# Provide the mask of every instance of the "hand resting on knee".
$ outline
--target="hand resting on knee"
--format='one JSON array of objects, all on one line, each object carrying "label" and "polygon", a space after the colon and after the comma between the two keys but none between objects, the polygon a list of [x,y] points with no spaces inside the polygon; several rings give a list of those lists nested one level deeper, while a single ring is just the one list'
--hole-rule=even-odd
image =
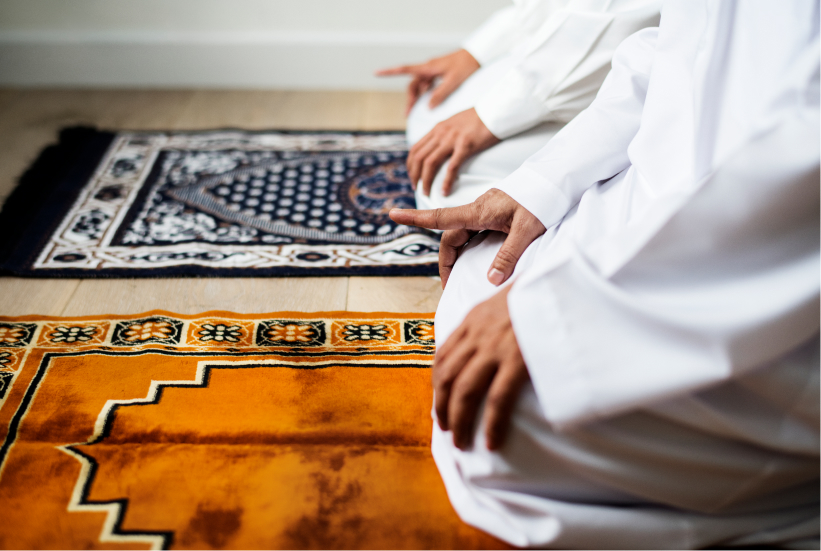
[{"label": "hand resting on knee", "polygon": [[[459,168],[465,160],[499,142],[476,113],[472,107],[439,123],[411,149],[408,159],[408,170],[414,190],[421,180],[424,193],[429,196],[433,180],[447,158],[451,158],[443,184],[443,195],[448,196],[457,177]],[[439,105],[471,75],[481,66],[470,53],[463,49],[442,57],[436,58],[422,64],[402,66],[378,71],[377,76],[412,75],[412,79],[408,87],[406,116],[420,96],[430,89],[438,79],[438,83],[431,94],[429,105],[433,108]]]},{"label": "hand resting on knee", "polygon": [[464,450],[471,446],[477,414],[483,399],[487,396],[483,416],[484,431],[488,449],[497,450],[503,445],[519,392],[529,376],[514,333],[507,307],[507,297],[510,287],[506,287],[473,309],[444,344],[437,349],[432,375],[435,411],[441,430],[452,430],[454,445]]},{"label": "hand resting on knee", "polygon": [[390,217],[397,223],[432,229],[445,230],[441,237],[439,257],[439,271],[444,289],[462,247],[474,236],[482,230],[491,230],[498,231],[508,234],[502,246],[491,264],[487,277],[491,283],[498,286],[507,280],[512,274],[518,260],[530,244],[547,230],[534,215],[504,192],[497,189],[491,189],[472,203],[458,207],[429,210],[397,209],[390,210]]},{"label": "hand resting on knee", "polygon": [[420,96],[430,89],[438,78],[439,82],[431,96],[429,106],[433,108],[439,105],[471,75],[480,67],[479,63],[466,49],[461,49],[444,56],[432,59],[424,63],[413,65],[407,65],[385,69],[376,72],[376,76],[387,76],[408,75],[413,76],[407,90],[406,116]]},{"label": "hand resting on knee", "polygon": [[439,123],[412,147],[407,160],[408,171],[414,190],[421,181],[424,194],[430,196],[433,180],[449,156],[450,160],[443,183],[442,194],[448,196],[459,173],[459,167],[470,157],[500,142],[498,138],[491,133],[482,121],[473,107],[455,115]]}]

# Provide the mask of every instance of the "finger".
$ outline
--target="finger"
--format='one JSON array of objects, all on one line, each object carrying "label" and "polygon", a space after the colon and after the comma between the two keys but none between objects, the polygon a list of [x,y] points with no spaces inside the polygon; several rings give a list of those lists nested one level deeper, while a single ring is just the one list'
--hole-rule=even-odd
[{"label": "finger", "polygon": [[434,387],[434,409],[436,416],[438,426],[443,431],[449,430],[447,413],[450,396],[450,385],[442,387]]},{"label": "finger", "polygon": [[432,132],[429,132],[421,138],[417,143],[413,145],[408,153],[408,156],[406,160],[406,165],[411,184],[414,190],[416,189],[418,175],[414,174],[417,165],[416,161],[420,150],[424,147],[426,143],[432,139]]},{"label": "finger", "polygon": [[450,337],[441,348],[438,348],[433,366],[431,380],[434,391],[434,409],[436,413],[438,424],[442,430],[448,430],[447,404],[448,404],[451,386],[459,371],[463,364],[459,364],[452,362],[448,363],[442,353],[442,349],[452,350],[459,347],[463,340],[463,336],[467,332],[463,323],[452,333]]},{"label": "finger", "polygon": [[440,343],[436,348],[432,375],[434,383],[441,380],[444,376],[449,359],[453,356],[453,352],[458,348],[468,330],[468,318],[465,318],[459,326],[453,332],[444,343]]},{"label": "finger", "polygon": [[408,86],[406,110],[405,116],[408,115],[418,100],[432,85],[433,79],[427,76],[417,75]]},{"label": "finger", "polygon": [[413,146],[409,152],[406,163],[408,176],[415,191],[421,172],[421,166],[424,159],[424,157],[419,155],[428,148],[428,142],[432,140],[430,133],[429,133]]},{"label": "finger", "polygon": [[418,72],[422,65],[404,65],[377,70],[375,73],[376,76],[394,76],[399,75],[414,74]]},{"label": "finger", "polygon": [[424,93],[421,89],[424,83],[424,78],[418,75],[417,75],[408,83],[407,90],[406,113],[406,117],[422,93]]},{"label": "finger", "polygon": [[453,434],[454,445],[460,449],[465,450],[471,446],[477,413],[482,401],[485,396],[498,367],[494,358],[485,353],[479,352],[470,357],[467,363],[458,375],[452,385],[448,406],[448,425]]},{"label": "finger", "polygon": [[407,117],[420,96],[419,88],[420,82],[420,78],[417,76],[411,80],[407,87],[405,116]]},{"label": "finger", "polygon": [[430,196],[431,188],[435,177],[442,165],[451,153],[452,149],[449,144],[441,144],[438,148],[431,152],[424,161],[423,166],[421,180],[422,180],[423,192],[426,196]]},{"label": "finger", "polygon": [[493,261],[487,275],[488,280],[494,285],[498,286],[505,282],[513,274],[516,265],[519,259],[527,248],[540,234],[523,229],[514,218],[514,222],[511,226],[511,230],[501,247]]},{"label": "finger", "polygon": [[389,214],[393,220],[401,224],[433,229],[448,230],[463,229],[478,231],[489,228],[481,220],[472,203],[457,207],[426,210],[402,209],[392,209]]},{"label": "finger", "polygon": [[439,264],[439,272],[443,290],[446,285],[462,247],[475,235],[475,232],[462,229],[463,230],[450,230],[443,233],[440,241]]},{"label": "finger", "polygon": [[509,360],[500,367],[489,388],[483,419],[484,423],[487,446],[489,450],[498,450],[503,445],[509,430],[511,417],[521,389],[528,377],[527,369],[516,360]]},{"label": "finger", "polygon": [[449,196],[453,186],[459,174],[459,170],[464,161],[470,154],[467,146],[461,141],[457,143],[450,160],[443,182],[443,188],[442,190],[443,196]]},{"label": "finger", "polygon": [[[458,355],[453,356],[453,359],[448,362],[448,366],[442,369],[448,372],[438,381],[434,381],[434,407],[439,425],[442,430],[452,430],[452,425],[450,416],[453,384],[463,368],[475,351],[475,349],[467,345],[462,345],[457,348]],[[465,342],[460,339],[460,343]]]},{"label": "finger", "polygon": [[460,84],[456,79],[446,77],[441,80],[439,84],[432,93],[429,103],[429,107],[434,108],[441,104]]},{"label": "finger", "polygon": [[408,167],[408,173],[411,181],[418,184],[422,175],[424,164],[430,154],[439,147],[439,140],[434,131],[431,131],[411,149],[409,156]]}]

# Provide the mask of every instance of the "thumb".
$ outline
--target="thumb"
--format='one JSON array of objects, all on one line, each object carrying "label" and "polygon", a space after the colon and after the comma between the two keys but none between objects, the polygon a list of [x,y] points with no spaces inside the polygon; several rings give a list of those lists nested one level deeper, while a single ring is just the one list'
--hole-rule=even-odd
[{"label": "thumb", "polygon": [[488,280],[494,285],[499,286],[510,278],[513,273],[517,263],[520,258],[529,245],[533,242],[538,235],[531,236],[522,231],[511,231],[505,240],[493,261],[487,275]]}]

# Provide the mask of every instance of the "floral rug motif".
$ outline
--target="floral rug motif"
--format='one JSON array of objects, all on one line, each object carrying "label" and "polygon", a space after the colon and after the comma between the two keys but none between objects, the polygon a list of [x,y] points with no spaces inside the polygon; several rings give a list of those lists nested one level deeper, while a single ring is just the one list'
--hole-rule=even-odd
[{"label": "floral rug motif", "polygon": [[173,275],[235,276],[294,275],[436,275],[438,237],[431,232],[395,224],[387,215],[392,207],[412,208],[416,205],[405,166],[407,149],[402,132],[252,132],[231,130],[199,132],[106,132],[78,128],[62,131],[60,144],[47,149],[23,178],[0,214],[0,270],[23,276],[126,277]]},{"label": "floral rug motif", "polygon": [[430,365],[434,349],[432,315],[279,312],[266,315],[243,315],[219,311],[190,316],[154,311],[135,316],[43,317],[0,318],[0,548],[125,549],[203,549],[498,548],[502,543],[461,522],[450,505],[429,450],[431,425]]}]

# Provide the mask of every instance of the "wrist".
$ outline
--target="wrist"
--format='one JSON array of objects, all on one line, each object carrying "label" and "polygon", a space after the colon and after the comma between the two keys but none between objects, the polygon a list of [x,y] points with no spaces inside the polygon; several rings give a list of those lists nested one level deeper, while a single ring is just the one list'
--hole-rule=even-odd
[{"label": "wrist", "polygon": [[463,48],[459,50],[458,49],[457,53],[467,67],[473,67],[474,71],[478,69],[482,64],[466,49]]}]

